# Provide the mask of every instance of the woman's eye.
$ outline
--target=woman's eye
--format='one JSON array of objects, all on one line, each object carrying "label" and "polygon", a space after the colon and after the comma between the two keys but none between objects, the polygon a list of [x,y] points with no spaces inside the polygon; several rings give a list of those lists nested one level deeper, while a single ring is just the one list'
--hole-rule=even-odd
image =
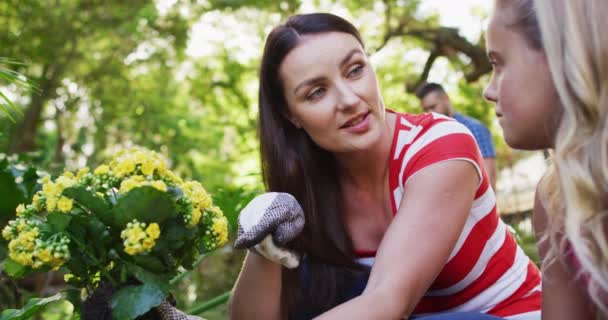
[{"label": "woman's eye", "polygon": [[306,97],[307,100],[313,100],[317,99],[321,97],[325,91],[325,89],[323,88],[317,88],[310,92]]},{"label": "woman's eye", "polygon": [[357,65],[349,71],[348,76],[349,77],[355,77],[361,74],[363,70],[363,66],[361,65]]}]

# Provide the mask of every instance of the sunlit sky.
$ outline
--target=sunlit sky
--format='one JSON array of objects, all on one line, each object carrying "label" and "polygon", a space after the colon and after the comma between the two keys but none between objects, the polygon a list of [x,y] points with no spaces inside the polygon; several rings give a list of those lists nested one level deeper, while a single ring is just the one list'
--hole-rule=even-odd
[{"label": "sunlit sky", "polygon": [[492,1],[488,0],[460,0],[456,1],[442,0],[422,0],[419,9],[423,12],[438,12],[440,16],[440,22],[442,26],[456,27],[460,29],[461,34],[470,39],[476,39],[479,35],[484,26],[478,17],[480,9],[484,12],[489,13],[491,7]]}]

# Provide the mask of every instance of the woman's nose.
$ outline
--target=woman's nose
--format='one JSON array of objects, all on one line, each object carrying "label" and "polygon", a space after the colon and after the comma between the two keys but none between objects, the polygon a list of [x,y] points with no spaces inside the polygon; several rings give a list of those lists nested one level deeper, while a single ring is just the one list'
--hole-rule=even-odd
[{"label": "woman's nose", "polygon": [[344,108],[349,108],[355,106],[361,101],[359,96],[352,86],[346,83],[342,83],[337,85],[337,89],[339,94],[339,107]]}]

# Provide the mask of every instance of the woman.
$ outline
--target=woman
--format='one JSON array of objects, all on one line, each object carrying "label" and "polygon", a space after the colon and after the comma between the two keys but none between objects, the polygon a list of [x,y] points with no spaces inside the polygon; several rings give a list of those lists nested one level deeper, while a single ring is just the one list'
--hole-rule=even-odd
[{"label": "woman", "polygon": [[553,149],[552,163],[538,187],[533,221],[539,242],[539,250],[543,263],[543,319],[590,319],[608,316],[608,245],[607,241],[608,177],[607,164],[608,130],[607,126],[608,96],[608,2],[601,0],[572,1],[564,0],[497,0],[487,33],[487,47],[494,69],[493,79],[485,92],[486,98],[495,103],[498,117],[508,144],[515,148],[530,150]]},{"label": "woman", "polygon": [[492,315],[517,319],[540,319],[540,273],[518,246],[496,213],[494,193],[489,185],[480,153],[470,132],[456,121],[437,114],[407,115],[386,110],[378,86],[376,75],[367,57],[358,31],[347,21],[330,14],[295,15],[271,32],[266,42],[260,73],[260,114],[259,129],[264,180],[269,191],[289,193],[297,199],[307,216],[303,233],[293,242],[293,248],[306,255],[301,267],[294,271],[282,269],[281,265],[256,254],[249,254],[235,288],[231,303],[231,318],[238,319],[318,318],[323,319],[389,319],[454,312],[475,312],[454,316],[466,319],[493,319]]}]

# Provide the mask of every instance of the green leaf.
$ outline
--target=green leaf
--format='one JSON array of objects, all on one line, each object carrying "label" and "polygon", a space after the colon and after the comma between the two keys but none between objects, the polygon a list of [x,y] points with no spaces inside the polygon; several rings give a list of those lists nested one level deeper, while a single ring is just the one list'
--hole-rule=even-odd
[{"label": "green leaf", "polygon": [[161,273],[166,271],[166,267],[159,258],[151,255],[136,255],[132,257],[134,262],[139,266],[147,270],[157,273]]},{"label": "green leaf", "polygon": [[54,233],[58,233],[62,232],[67,228],[70,223],[71,219],[71,216],[67,214],[63,213],[55,212],[51,212],[53,213],[48,214],[47,219],[48,224],[51,226],[51,232]]},{"label": "green leaf", "polygon": [[38,171],[35,166],[27,166],[20,174],[22,181],[17,186],[23,193],[29,203],[34,195],[41,187],[37,181],[39,177]]},{"label": "green leaf", "polygon": [[4,239],[0,239],[0,261],[3,261],[8,254],[8,250],[7,246],[8,244]]},{"label": "green leaf", "polygon": [[81,310],[82,306],[81,289],[67,289],[65,290],[64,291],[65,297],[74,307],[74,312],[73,310],[74,315],[78,314],[78,318],[80,315],[78,311]]},{"label": "green leaf", "polygon": [[134,319],[150,310],[152,308],[159,305],[164,300],[166,296],[161,289],[154,285],[147,283],[135,286],[127,286],[122,288],[113,294],[111,302],[111,306],[114,319],[121,320],[127,320]]},{"label": "green leaf", "polygon": [[62,194],[72,199],[79,205],[86,208],[91,211],[91,213],[101,220],[104,223],[108,225],[112,225],[114,221],[110,208],[106,204],[103,200],[99,198],[83,187],[71,187],[64,190]]},{"label": "green leaf", "polygon": [[15,278],[19,278],[23,276],[26,272],[27,271],[26,267],[23,266],[10,258],[6,258],[3,263],[3,268],[4,272],[10,276]]},{"label": "green leaf", "polygon": [[138,221],[147,223],[156,222],[162,224],[167,219],[177,215],[177,211],[174,206],[171,196],[164,192],[156,189],[150,186],[143,186],[132,190],[119,198],[114,210],[114,218],[116,226],[122,228],[129,222],[136,218]]},{"label": "green leaf", "polygon": [[161,226],[161,236],[157,241],[156,245],[154,249],[160,252],[166,253],[170,253],[180,249],[183,247],[187,240],[194,238],[196,236],[196,232],[193,228],[189,229],[185,227],[182,223],[178,222],[176,218]]},{"label": "green leaf", "polygon": [[58,301],[64,298],[63,293],[59,293],[50,297],[44,298],[34,298],[30,299],[22,309],[18,310],[14,309],[10,309],[4,310],[0,316],[0,320],[16,320],[29,319],[39,311],[40,309],[53,302]]},{"label": "green leaf", "polygon": [[[136,279],[142,283],[149,284],[153,285],[159,288],[165,294],[169,294],[169,287],[170,287],[168,278],[164,278],[156,273],[152,273],[137,265],[132,264],[128,262],[127,267],[128,271],[135,276]],[[160,263],[160,261],[157,262]]]},{"label": "green leaf", "polygon": [[0,195],[2,195],[0,198],[0,217],[14,217],[16,208],[18,204],[25,202],[24,194],[20,191],[15,182],[15,177],[10,173],[8,169],[0,170]]},{"label": "green leaf", "polygon": [[71,198],[75,201],[80,205],[88,209],[96,216],[100,218],[105,215],[108,215],[109,208],[103,200],[96,196],[90,191],[81,186],[75,187],[66,188],[62,193],[65,197]]}]

